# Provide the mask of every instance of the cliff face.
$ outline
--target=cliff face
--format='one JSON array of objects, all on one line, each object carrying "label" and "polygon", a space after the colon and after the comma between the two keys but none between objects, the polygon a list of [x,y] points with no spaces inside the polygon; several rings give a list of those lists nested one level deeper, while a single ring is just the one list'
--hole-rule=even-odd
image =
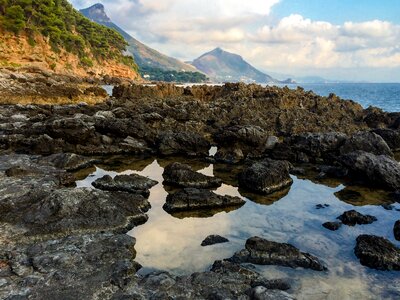
[{"label": "cliff face", "polygon": [[40,35],[36,35],[34,39],[34,43],[32,43],[30,38],[23,34],[17,36],[11,33],[5,32],[0,30],[0,67],[38,67],[42,69],[62,74],[68,74],[82,76],[102,76],[107,75],[115,77],[128,78],[132,80],[141,80],[140,76],[134,69],[115,60],[109,59],[99,62],[95,59],[92,59],[92,66],[83,66],[78,56],[70,52],[60,49],[59,53],[54,52],[47,39]]}]

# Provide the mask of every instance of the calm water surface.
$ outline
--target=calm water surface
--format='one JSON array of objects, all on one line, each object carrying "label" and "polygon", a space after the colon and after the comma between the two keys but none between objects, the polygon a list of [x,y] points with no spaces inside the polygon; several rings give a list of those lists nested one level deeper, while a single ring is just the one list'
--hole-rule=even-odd
[{"label": "calm water surface", "polygon": [[[395,209],[388,211],[379,205],[387,201],[384,193],[374,193],[365,188],[349,187],[360,192],[362,196],[356,199],[341,196],[346,202],[339,199],[337,193],[346,187],[339,182],[329,181],[323,183],[294,177],[294,183],[288,192],[274,197],[263,197],[246,194],[246,198],[235,186],[234,171],[223,165],[212,165],[192,160],[179,160],[191,165],[195,169],[207,175],[214,175],[223,179],[225,183],[222,187],[216,190],[217,194],[239,196],[246,200],[246,204],[240,208],[232,211],[216,211],[203,218],[190,214],[170,215],[162,209],[167,195],[162,176],[163,168],[172,160],[156,159],[143,160],[122,158],[118,163],[113,162],[113,166],[100,166],[81,175],[84,179],[77,182],[78,187],[91,187],[93,181],[106,174],[112,175],[136,173],[156,180],[160,183],[152,188],[149,200],[152,206],[148,213],[149,219],[147,223],[133,229],[129,234],[136,238],[137,261],[143,265],[142,274],[157,270],[165,270],[178,274],[189,274],[194,272],[207,270],[215,260],[227,258],[237,251],[243,249],[246,239],[255,235],[278,242],[287,242],[322,259],[329,268],[329,272],[321,272],[272,266],[255,266],[256,269],[268,278],[289,278],[292,284],[291,292],[299,299],[400,299],[400,274],[395,272],[382,272],[362,267],[354,254],[355,238],[364,233],[383,236],[400,246],[393,236],[393,226],[396,220],[400,219],[400,204],[394,204]],[[355,209],[362,213],[373,214],[379,221],[369,225],[350,227],[344,226],[338,231],[332,232],[323,228],[321,224],[327,221],[334,221],[337,216],[350,209]],[[210,234],[219,234],[228,238],[229,243],[205,247],[200,246],[201,241]],[[328,208],[317,210],[316,204],[330,204]]]}]

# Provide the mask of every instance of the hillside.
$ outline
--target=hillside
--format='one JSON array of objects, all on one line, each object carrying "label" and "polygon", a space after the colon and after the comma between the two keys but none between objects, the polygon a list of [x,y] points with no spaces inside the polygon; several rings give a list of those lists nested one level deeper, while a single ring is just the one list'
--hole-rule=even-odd
[{"label": "hillside", "polygon": [[[116,30],[123,36],[128,43],[128,51],[132,53],[136,62],[142,71],[147,74],[147,73],[156,74],[154,73],[162,74],[166,76],[177,74],[173,72],[167,72],[165,71],[188,72],[194,72],[198,71],[196,68],[189,64],[184,63],[176,59],[163,54],[147,46],[131,36],[112,21],[107,15],[105,11],[105,7],[101,4],[96,4],[88,8],[80,10],[83,15],[95,22]],[[167,81],[165,77],[163,80]],[[205,80],[206,78],[200,77]]]},{"label": "hillside", "polygon": [[127,44],[123,37],[116,31],[92,22],[83,16],[69,4],[68,0],[0,0],[0,66],[33,66],[58,72],[82,75],[108,75],[133,79],[139,78],[137,66],[132,57],[123,54],[126,49]]},{"label": "hillside", "polygon": [[225,51],[220,48],[213,49],[213,51],[206,53],[193,61],[192,65],[206,74],[215,81],[222,82],[237,82],[242,81],[246,82],[269,83],[275,83],[279,81],[268,75],[263,73],[252,66],[244,60],[241,56]]}]

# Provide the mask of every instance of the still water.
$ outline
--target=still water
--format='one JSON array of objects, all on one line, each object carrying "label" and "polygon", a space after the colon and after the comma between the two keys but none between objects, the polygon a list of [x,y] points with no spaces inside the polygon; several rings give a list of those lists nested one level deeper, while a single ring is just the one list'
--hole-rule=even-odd
[{"label": "still water", "polygon": [[[373,270],[361,266],[354,254],[355,239],[358,235],[366,233],[385,237],[400,246],[393,236],[393,226],[396,220],[400,219],[400,204],[393,204],[393,210],[386,210],[380,205],[387,202],[386,194],[357,187],[345,187],[341,182],[333,181],[320,182],[293,176],[294,182],[290,190],[271,197],[262,197],[244,193],[237,189],[235,175],[237,171],[226,165],[214,165],[195,160],[179,159],[201,173],[221,178],[224,182],[223,186],[217,189],[216,194],[239,196],[246,200],[246,205],[232,211],[213,211],[206,217],[201,217],[191,214],[170,215],[163,210],[168,188],[163,186],[162,172],[165,166],[175,160],[155,159],[142,159],[121,157],[79,175],[84,179],[77,182],[77,187],[91,187],[93,181],[106,174],[111,175],[136,173],[156,180],[160,183],[152,188],[149,200],[152,207],[148,213],[149,219],[145,224],[133,229],[129,234],[136,238],[137,261],[144,266],[140,273],[145,274],[155,270],[165,270],[177,274],[189,274],[194,272],[207,270],[215,260],[227,258],[237,251],[243,249],[246,239],[252,236],[258,236],[278,242],[287,242],[322,259],[328,267],[329,272],[321,272],[272,266],[253,266],[267,278],[289,278],[293,289],[289,291],[299,299],[400,299],[400,274],[395,272],[385,272]],[[355,209],[361,213],[375,215],[379,220],[371,225],[350,227],[344,226],[335,233],[325,229],[320,225],[327,221],[334,221],[337,216],[350,209]],[[230,239],[229,243],[205,247],[200,246],[202,239],[211,234],[218,234]],[[348,197],[348,190],[360,192],[359,197]],[[330,204],[326,209],[316,209],[317,204]]]}]

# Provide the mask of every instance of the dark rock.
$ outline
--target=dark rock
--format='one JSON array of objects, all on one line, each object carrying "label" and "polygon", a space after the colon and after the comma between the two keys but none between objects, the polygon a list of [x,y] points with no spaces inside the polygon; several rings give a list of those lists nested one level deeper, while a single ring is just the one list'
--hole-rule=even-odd
[{"label": "dark rock", "polygon": [[296,248],[290,244],[273,242],[257,237],[252,237],[246,241],[245,249],[238,252],[231,258],[228,260],[237,263],[250,263],[264,265],[277,265],[295,268],[300,267],[320,271],[328,270],[327,269],[318,258],[310,254],[301,252]]},{"label": "dark rock", "polygon": [[393,151],[399,151],[400,149],[400,130],[395,130],[384,128],[381,128],[373,130],[374,133],[382,137],[391,149]]},{"label": "dark rock", "polygon": [[249,167],[246,168],[243,172],[239,174],[239,187],[254,192],[264,194],[269,194],[283,189],[291,185],[293,182],[289,174],[289,163],[282,161],[276,161],[268,159],[261,162],[255,163]]},{"label": "dark rock", "polygon": [[328,204],[318,204],[317,206],[316,204],[316,209],[322,209],[330,207],[330,205]]},{"label": "dark rock", "polygon": [[395,239],[399,241],[400,241],[400,220],[396,221],[396,222],[394,226],[394,230],[393,228]]},{"label": "dark rock", "polygon": [[356,203],[361,201],[359,200],[363,198],[362,197],[361,193],[358,192],[350,189],[348,188],[344,188],[346,189],[340,190],[340,191],[335,193],[335,196],[339,198],[342,201],[349,203]]},{"label": "dark rock", "polygon": [[202,241],[201,246],[208,246],[223,243],[229,242],[229,240],[221,236],[217,235],[211,235]]},{"label": "dark rock", "polygon": [[332,231],[336,231],[341,228],[342,224],[341,222],[327,222],[323,224],[322,225],[322,226]]},{"label": "dark rock", "polygon": [[360,263],[365,266],[375,269],[381,270],[396,271],[400,271],[400,249],[393,244],[388,240],[384,238],[371,235],[360,235],[357,239],[357,243],[354,251],[356,256],[360,259]]},{"label": "dark rock", "polygon": [[129,175],[118,175],[113,178],[108,175],[103,176],[102,178],[98,179],[92,183],[93,186],[99,189],[107,191],[122,191],[132,193],[142,194],[143,196],[148,197],[150,192],[149,193],[149,189],[159,183],[158,182],[149,178],[135,174]]},{"label": "dark rock", "polygon": [[342,155],[351,153],[357,151],[363,151],[377,155],[382,155],[393,156],[393,153],[390,148],[382,137],[372,132],[358,132],[352,136],[347,140],[340,149],[340,152]]},{"label": "dark rock", "polygon": [[165,211],[169,212],[173,212],[186,211],[207,209],[228,207],[235,206],[241,206],[246,202],[239,197],[225,196],[218,195],[208,190],[191,188],[187,188],[174,194],[169,194],[163,207]]},{"label": "dark rock", "polygon": [[210,143],[197,133],[185,132],[180,132],[176,133],[164,133],[159,135],[157,141],[157,145],[159,154],[168,156],[173,155],[203,156],[204,157],[208,156],[208,152],[210,148]]},{"label": "dark rock", "polygon": [[290,169],[290,174],[298,176],[305,176],[306,174],[306,173],[305,169],[298,167],[294,167]]},{"label": "dark rock", "polygon": [[382,207],[386,210],[391,211],[395,209],[395,207],[393,205],[389,204],[383,204]]},{"label": "dark rock", "polygon": [[372,185],[392,190],[400,190],[400,163],[387,156],[383,155],[377,156],[373,154],[361,151],[356,151],[341,157],[340,159],[344,166],[348,168],[351,172],[351,177],[363,180]]},{"label": "dark rock", "polygon": [[163,174],[164,179],[164,183],[168,185],[172,185],[180,187],[205,188],[213,188],[221,186],[222,182],[220,179],[204,175],[200,173],[193,171],[190,166],[179,163],[173,163],[165,167]]},{"label": "dark rock", "polygon": [[369,215],[364,215],[354,210],[350,210],[350,211],[345,212],[340,216],[337,219],[341,220],[343,224],[351,226],[355,226],[356,224],[360,225],[367,224],[371,224],[376,221],[377,221],[377,218],[373,216]]},{"label": "dark rock", "polygon": [[348,174],[348,169],[346,168],[339,167],[333,166],[329,166],[323,165],[318,167],[319,171],[324,175],[319,177],[325,177],[342,178],[346,177]]},{"label": "dark rock", "polygon": [[54,154],[43,158],[42,161],[53,165],[57,168],[59,169],[63,169],[69,171],[74,171],[92,166],[99,160],[91,159],[82,156],[70,153],[61,153],[59,154]]}]

